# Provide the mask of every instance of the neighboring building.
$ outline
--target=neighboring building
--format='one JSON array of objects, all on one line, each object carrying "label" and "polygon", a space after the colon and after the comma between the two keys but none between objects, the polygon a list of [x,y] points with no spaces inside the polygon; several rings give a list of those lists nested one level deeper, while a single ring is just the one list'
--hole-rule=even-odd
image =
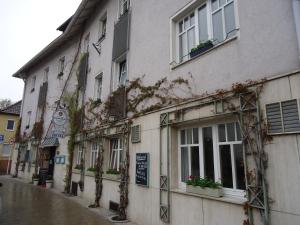
[{"label": "neighboring building", "polygon": [[[300,5],[298,0],[249,1],[229,0],[167,0],[163,1],[95,0],[83,0],[74,15],[58,28],[62,34],[12,76],[25,79],[24,95],[22,109],[21,139],[13,165],[17,175],[30,180],[35,172],[39,172],[40,184],[44,183],[47,176],[53,177],[54,189],[69,191],[91,201],[100,200],[100,205],[105,208],[118,209],[121,216],[126,212],[129,219],[141,225],[170,224],[174,225],[217,224],[241,225],[246,224],[298,225],[300,221],[300,196],[294,193],[299,192],[300,180],[300,123],[299,119],[300,79]],[[190,176],[205,177],[222,184],[222,197],[191,193],[190,186],[186,184]]]},{"label": "neighboring building", "polygon": [[0,111],[0,174],[9,174],[10,172],[11,163],[12,159],[15,140],[15,135],[19,124],[19,120],[21,105],[21,101],[19,101],[1,110]]}]

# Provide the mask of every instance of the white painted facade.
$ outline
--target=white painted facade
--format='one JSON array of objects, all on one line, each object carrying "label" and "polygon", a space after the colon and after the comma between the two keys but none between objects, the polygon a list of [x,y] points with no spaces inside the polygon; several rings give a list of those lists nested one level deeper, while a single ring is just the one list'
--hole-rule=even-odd
[{"label": "white painted facade", "polygon": [[[294,99],[300,100],[300,73],[299,48],[293,12],[293,0],[262,1],[258,0],[249,1],[233,0],[237,33],[229,39],[216,45],[205,54],[178,64],[178,44],[176,30],[178,26],[177,22],[202,5],[206,1],[194,0],[141,1],[131,0],[130,10],[129,49],[126,55],[127,75],[129,80],[145,75],[143,79],[144,84],[152,84],[165,76],[170,80],[180,77],[190,80],[193,92],[199,94],[207,92],[212,93],[218,89],[229,89],[233,83],[267,78],[267,82],[260,98],[260,106],[264,116],[266,104]],[[102,73],[102,89],[101,98],[104,102],[116,86],[116,80],[118,76],[118,64],[112,61],[114,38],[114,25],[118,22],[119,12],[118,0],[96,1],[83,0],[62,37],[67,39],[60,46],[45,50],[17,72],[14,76],[25,78],[25,84],[22,112],[21,134],[31,132],[33,125],[37,120],[37,106],[39,89],[44,81],[44,70],[49,67],[47,102],[44,120],[44,136],[51,122],[56,106],[66,84],[65,92],[73,93],[77,84],[76,75],[79,56],[71,69],[81,39],[79,52],[85,52],[88,45],[89,58],[85,102],[90,98],[95,99],[95,78]],[[187,193],[179,181],[180,168],[178,145],[178,131],[185,127],[205,127],[236,119],[232,116],[215,116],[213,103],[203,107],[194,109],[185,114],[184,123],[171,127],[170,154],[170,225],[217,224],[243,224],[244,216],[243,206],[246,200],[242,195],[233,197],[229,195],[219,198],[199,196]],[[130,143],[130,175],[128,217],[132,221],[142,225],[153,225],[164,224],[160,219],[159,195],[160,191],[160,161],[166,160],[166,138],[160,143],[160,114],[200,104],[205,100],[199,99],[176,106],[171,106],[145,115],[134,120],[132,125],[141,124],[141,142],[136,144]],[[273,200],[270,204],[270,224],[275,225],[289,224],[296,225],[300,224],[300,197],[295,193],[299,192],[300,180],[300,136],[298,132],[291,134],[275,135],[271,144],[266,145],[265,150],[268,156],[267,180],[269,185],[269,197]],[[137,152],[150,153],[149,187],[142,187],[135,184],[135,158]],[[119,202],[119,181],[103,176],[103,192],[100,202],[102,207],[109,208],[109,201]],[[93,202],[95,197],[95,182],[93,173],[86,171],[84,179],[84,192],[78,191],[79,196]],[[66,171],[66,164],[55,164],[54,173],[54,187],[62,191],[64,187],[64,179]],[[106,34],[101,43],[101,55],[96,51],[92,44],[97,42],[102,31],[101,21],[107,17]],[[110,152],[110,141],[108,137],[104,142],[104,171],[109,170]],[[59,145],[56,150],[57,154],[67,156],[68,136],[59,139]],[[87,142],[85,157],[86,169],[90,167],[91,151],[91,143]],[[19,171],[19,176],[30,179],[35,168],[28,169],[26,164],[25,172]],[[65,65],[63,76],[59,77],[59,60],[65,56]],[[263,224],[259,212],[254,210],[255,224]],[[79,171],[74,169],[72,180],[77,183],[80,179]],[[96,4],[93,11],[87,7],[88,1]],[[83,28],[68,36],[76,25]],[[85,24],[79,24],[80,16],[85,20]],[[160,144],[164,154],[160,157]],[[76,166],[77,153],[76,149],[74,160]],[[82,16],[86,12],[90,13],[86,17]],[[163,171],[168,166],[163,163]],[[34,91],[32,91],[34,78],[35,80]],[[210,7],[212,1],[205,3]],[[13,162],[17,162],[15,153]],[[89,36],[89,43],[85,42]],[[30,143],[28,149],[32,150]],[[67,83],[69,72],[70,78]]]}]

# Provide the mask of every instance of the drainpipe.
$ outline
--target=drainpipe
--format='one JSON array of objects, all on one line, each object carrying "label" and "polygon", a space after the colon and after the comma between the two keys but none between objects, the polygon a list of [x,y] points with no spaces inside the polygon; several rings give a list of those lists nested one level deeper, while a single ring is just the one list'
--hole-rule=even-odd
[{"label": "drainpipe", "polygon": [[300,0],[293,0],[293,10],[295,23],[297,36],[298,46],[298,57],[300,61]]}]

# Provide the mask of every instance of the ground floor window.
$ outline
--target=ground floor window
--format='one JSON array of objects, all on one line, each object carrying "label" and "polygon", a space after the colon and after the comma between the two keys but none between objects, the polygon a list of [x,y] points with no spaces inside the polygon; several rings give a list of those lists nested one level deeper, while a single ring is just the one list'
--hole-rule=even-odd
[{"label": "ground floor window", "polygon": [[93,142],[91,145],[91,151],[90,166],[91,168],[95,168],[97,164],[98,153],[99,151],[99,146],[97,142]]},{"label": "ground floor window", "polygon": [[80,145],[78,145],[78,151],[76,163],[77,165],[81,165],[81,162],[83,158],[83,147]]},{"label": "ground floor window", "polygon": [[180,186],[184,186],[189,176],[208,178],[215,181],[221,182],[224,188],[224,192],[229,194],[242,193],[241,191],[245,189],[245,179],[243,155],[242,140],[239,124],[235,122],[230,123],[214,124],[214,125],[202,127],[196,127],[181,129],[178,134],[179,138],[178,159],[179,157],[179,182]]},{"label": "ground floor window", "polygon": [[123,143],[121,138],[115,138],[110,140],[110,147],[111,151],[110,152],[110,156],[109,169],[119,171],[120,169],[121,164],[123,160]]}]

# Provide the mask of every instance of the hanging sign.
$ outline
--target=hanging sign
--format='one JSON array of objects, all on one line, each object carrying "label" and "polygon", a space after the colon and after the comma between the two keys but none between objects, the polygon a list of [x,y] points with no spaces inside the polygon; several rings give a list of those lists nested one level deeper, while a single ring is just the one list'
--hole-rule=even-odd
[{"label": "hanging sign", "polygon": [[51,137],[54,138],[64,138],[66,130],[65,126],[67,121],[67,114],[66,109],[61,108],[63,109],[58,109],[54,114],[52,120]]},{"label": "hanging sign", "polygon": [[137,185],[145,186],[148,187],[149,185],[149,160],[150,156],[149,153],[136,153],[136,176],[135,180]]}]

